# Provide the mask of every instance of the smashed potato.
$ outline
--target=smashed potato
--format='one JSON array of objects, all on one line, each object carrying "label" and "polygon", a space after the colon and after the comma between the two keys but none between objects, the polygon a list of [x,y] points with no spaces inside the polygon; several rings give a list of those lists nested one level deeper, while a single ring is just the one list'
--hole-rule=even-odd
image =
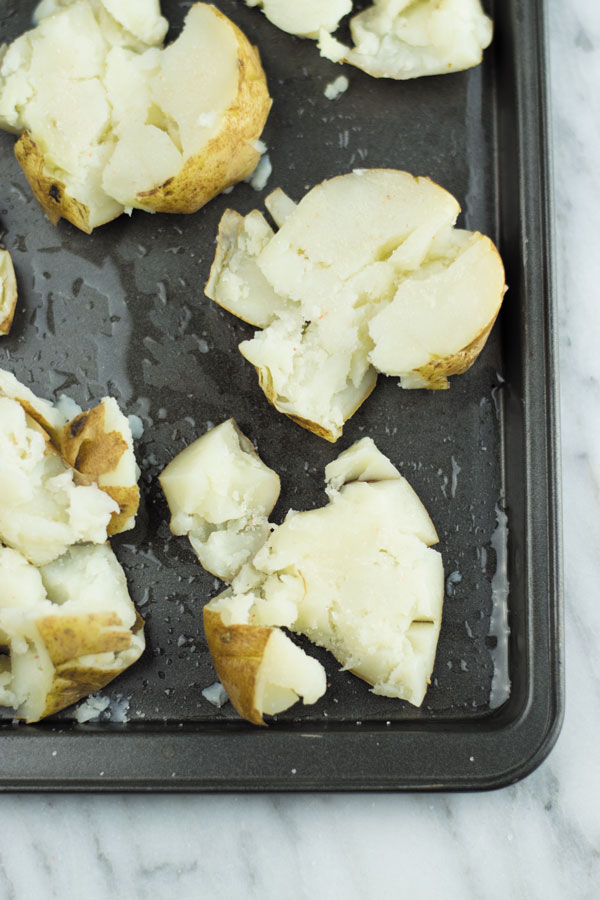
[{"label": "smashed potato", "polygon": [[38,6],[38,26],[0,50],[0,126],[21,135],[14,150],[39,204],[55,225],[62,216],[87,233],[133,208],[151,211],[193,213],[223,190],[249,176],[262,156],[257,143],[267,118],[271,102],[257,50],[228,18],[208,4],[196,3],[189,10],[180,36],[166,48],[161,45],[169,24],[160,15],[157,0],[55,0]]},{"label": "smashed potato", "polygon": [[256,367],[261,389],[278,410],[325,439],[335,441],[341,435],[343,425],[373,390],[379,372],[398,377],[403,388],[447,389],[449,376],[468,370],[480,353],[495,321],[506,289],[502,261],[492,241],[481,234],[454,228],[460,208],[453,196],[430,180],[397,170],[358,170],[326,181],[311,190],[297,205],[279,189],[265,201],[279,229],[275,232],[256,209],[244,218],[228,209],[221,220],[215,259],[205,291],[210,298],[239,317],[264,330],[239,345],[241,354]]}]

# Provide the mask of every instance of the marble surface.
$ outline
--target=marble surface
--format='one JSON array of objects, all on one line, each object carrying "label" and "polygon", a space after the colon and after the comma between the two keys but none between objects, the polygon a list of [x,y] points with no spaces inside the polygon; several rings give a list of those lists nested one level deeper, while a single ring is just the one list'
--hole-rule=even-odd
[{"label": "marble surface", "polygon": [[600,374],[597,240],[600,232],[599,115],[596,86],[600,83],[600,8],[596,0],[581,0],[576,4],[547,0],[550,21],[556,203],[556,248],[561,378],[566,609],[567,703],[564,729],[550,758],[525,781],[498,792],[477,795],[125,796],[73,796],[3,795],[0,801],[0,900],[86,896],[86,900],[120,897],[238,898],[397,897],[426,900],[442,894],[450,900],[495,900],[501,898],[593,900],[600,892],[600,779],[598,748],[600,741],[600,603],[600,453],[599,446]]}]

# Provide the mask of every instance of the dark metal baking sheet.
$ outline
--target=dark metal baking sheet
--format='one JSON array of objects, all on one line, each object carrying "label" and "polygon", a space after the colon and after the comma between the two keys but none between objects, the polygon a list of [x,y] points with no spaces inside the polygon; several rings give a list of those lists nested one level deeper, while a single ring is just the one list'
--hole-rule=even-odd
[{"label": "dark metal baking sheet", "polygon": [[[259,46],[275,103],[264,135],[274,172],[261,195],[244,183],[193,216],[126,215],[86,236],[64,222],[53,229],[32,198],[12,153],[13,136],[0,133],[2,241],[13,254],[21,296],[11,335],[0,342],[0,363],[45,397],[66,392],[84,406],[110,393],[145,422],[138,448],[143,498],[137,528],[113,541],[147,625],[148,648],[142,660],[103,693],[128,707],[127,722],[74,723],[72,709],[33,727],[16,724],[7,710],[0,716],[0,786],[5,789],[251,790],[472,789],[496,787],[519,779],[543,759],[556,738],[562,718],[562,668],[556,394],[550,242],[551,214],[542,0],[507,0],[485,4],[495,21],[495,36],[481,66],[465,73],[401,83],[372,79],[348,66],[349,90],[333,103],[322,90],[342,70],[319,57],[313,43],[284,35],[241,2],[222,0],[215,5],[231,16]],[[229,705],[217,711],[200,694],[215,678],[201,628],[201,607],[218,586],[200,567],[185,540],[171,537],[156,475],[170,458],[206,428],[232,415],[282,477],[283,492],[274,516],[324,503],[323,468],[341,449],[368,433],[410,480],[435,520],[449,584],[433,682],[421,709],[376,696],[319,650],[331,687],[314,707],[295,706],[264,730],[240,721]],[[488,233],[501,247],[510,289],[491,338],[477,364],[446,392],[403,391],[385,377],[333,446],[299,428],[269,407],[237,345],[252,329],[211,304],[203,295],[219,219],[226,206],[249,212],[278,184],[297,200],[315,182],[359,166],[400,168],[430,176],[455,194],[463,206],[462,225]],[[0,39],[11,40],[28,26],[34,3],[0,0]],[[502,647],[497,645],[497,609],[508,586],[508,695],[497,707]],[[162,2],[176,35],[189,3]]]}]

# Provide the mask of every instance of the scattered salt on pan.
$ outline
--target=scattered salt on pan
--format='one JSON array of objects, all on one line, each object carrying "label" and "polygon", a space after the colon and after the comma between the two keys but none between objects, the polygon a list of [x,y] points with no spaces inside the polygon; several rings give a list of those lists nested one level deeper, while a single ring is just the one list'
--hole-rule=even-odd
[{"label": "scattered salt on pan", "polygon": [[328,100],[334,100],[348,89],[349,81],[345,75],[339,75],[336,79],[325,86],[324,95]]},{"label": "scattered salt on pan", "polygon": [[246,180],[252,187],[255,191],[262,191],[266,185],[269,178],[272,172],[272,165],[268,153],[265,153],[261,158],[255,170]]},{"label": "scattered salt on pan", "polygon": [[144,427],[142,419],[137,415],[131,414],[127,416],[133,439],[135,440],[139,440],[142,438],[144,431]]},{"label": "scattered salt on pan", "polygon": [[75,719],[80,724],[97,719],[101,713],[109,707],[110,701],[108,697],[102,697],[95,695],[91,695],[81,704],[75,710]]},{"label": "scattered salt on pan", "polygon": [[219,708],[220,708],[229,700],[226,690],[220,682],[216,682],[201,691],[202,694],[208,702]]}]

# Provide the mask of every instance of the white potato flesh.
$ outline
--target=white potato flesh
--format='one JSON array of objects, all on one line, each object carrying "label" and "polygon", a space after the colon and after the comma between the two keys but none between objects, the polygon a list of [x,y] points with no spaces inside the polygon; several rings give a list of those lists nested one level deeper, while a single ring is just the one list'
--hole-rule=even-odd
[{"label": "white potato flesh", "polygon": [[279,477],[261,461],[252,444],[230,419],[200,437],[174,458],[158,477],[171,513],[171,529],[174,534],[188,536],[203,566],[226,581],[230,581],[265,541],[270,531],[267,519],[278,498],[280,489]]},{"label": "white potato flesh", "polygon": [[[368,502],[376,487],[366,483],[347,486],[363,488],[363,497],[349,502],[343,494],[326,508],[291,515],[275,532],[254,560],[254,566],[268,576],[262,592],[271,588],[285,597],[289,589],[278,577],[281,572],[293,572],[302,585],[304,593],[297,607],[297,617],[290,627],[330,650],[343,665],[373,685],[376,693],[402,697],[417,705],[422,702],[434,661],[435,645],[422,666],[407,635],[414,622],[425,622],[437,637],[440,628],[444,587],[444,578],[441,557],[414,534],[403,532],[381,516],[380,505]],[[425,679],[416,680],[414,665],[427,672]],[[394,509],[395,500],[387,508]]]},{"label": "white potato flesh", "polygon": [[[0,643],[10,651],[10,657],[3,656],[4,668],[0,681],[0,705],[13,707],[17,715],[33,722],[44,715],[51,690],[57,690],[56,680],[62,677],[62,664],[81,666],[82,678],[109,679],[135,661],[144,650],[143,632],[136,628],[137,619],[135,609],[129,595],[123,570],[108,545],[74,547],[49,565],[37,569],[15,550],[0,546]],[[85,650],[90,639],[85,637],[85,631],[96,617],[106,622],[104,638],[100,638],[102,645],[108,647],[113,643],[114,649],[72,657],[68,654],[76,648]],[[65,693],[65,706],[75,701]]]},{"label": "white potato flesh", "polygon": [[0,249],[0,335],[9,333],[13,318],[17,301],[17,289],[15,273],[10,253],[6,250]]},{"label": "white potato flesh", "polygon": [[69,419],[64,412],[61,405],[55,405],[45,399],[39,398],[27,387],[19,382],[12,373],[0,368],[0,395],[18,401],[43,427],[51,435],[62,429]]},{"label": "white potato flesh", "polygon": [[409,377],[411,372],[427,365],[432,357],[442,359],[465,347],[478,335],[484,331],[494,317],[498,306],[498,299],[504,293],[504,272],[497,262],[497,252],[492,242],[484,235],[465,232],[447,236],[464,238],[468,240],[447,241],[447,255],[432,258],[432,262],[420,270],[419,277],[407,278],[398,285],[394,298],[385,308],[375,314],[369,325],[369,332],[375,345],[369,357],[378,370],[390,375]]},{"label": "white potato flesh", "polygon": [[95,485],[79,485],[74,482],[74,470],[64,462],[58,452],[50,448],[47,437],[17,401],[0,396],[0,540],[19,551],[37,565],[47,564],[65,552],[69,546],[81,542],[103,543],[107,536],[107,527],[113,513],[118,511],[118,504]]},{"label": "white potato flesh", "polygon": [[232,25],[207,4],[194,4],[188,12],[182,33],[169,47],[161,47],[168,26],[156,0],[66,0],[41,4],[37,16],[38,25],[10,45],[0,60],[0,127],[16,132],[28,131],[43,154],[44,173],[64,183],[67,194],[89,208],[89,230],[118,216],[125,208],[146,208],[139,194],[148,192],[174,177],[224,126],[226,110],[235,102],[239,85],[238,44]]},{"label": "white potato flesh", "polygon": [[331,651],[342,665],[371,684],[375,693],[404,699],[417,706],[422,703],[432,673],[441,623],[444,592],[444,573],[440,554],[429,547],[439,539],[429,515],[413,489],[370,439],[364,439],[345,451],[326,471],[331,503],[322,508],[303,512],[291,512],[234,580],[231,589],[210,602],[207,609],[219,614],[224,626],[248,625],[268,627],[285,626]]},{"label": "white potato flesh", "polygon": [[366,437],[352,444],[347,450],[339,454],[337,458],[327,465],[325,469],[326,492],[331,501],[345,484],[360,481],[374,482],[394,480],[404,480],[395,466],[376,446],[372,438]]},{"label": "white potato flesh", "polygon": [[302,37],[317,38],[322,30],[332,32],[337,28],[342,17],[349,13],[352,8],[352,0],[303,0],[299,2],[295,0],[246,0],[246,4],[251,7],[257,6],[261,7],[266,17],[275,25],[283,31]]},{"label": "white potato flesh", "polygon": [[265,198],[265,206],[273,219],[279,229],[295,210],[297,205],[281,188],[277,188]]},{"label": "white potato flesh", "polygon": [[[481,62],[483,51],[491,42],[493,31],[492,21],[483,13],[480,0],[375,0],[374,4],[353,18],[350,25],[354,47],[344,52],[344,60],[374,76],[403,79],[454,72],[476,66]],[[322,54],[327,55],[326,47],[322,47]]]},{"label": "white potato flesh", "polygon": [[274,715],[287,709],[302,697],[304,704],[314,704],[326,691],[326,676],[323,667],[296,645],[281,631],[274,629],[265,649],[257,685],[257,706],[263,712],[269,715]]},{"label": "white potato flesh", "polygon": [[245,321],[259,328],[264,328],[273,321],[278,311],[283,311],[287,304],[273,289],[257,265],[256,259],[274,233],[260,212],[256,210],[244,217],[232,210],[226,210],[219,225],[218,254],[214,261],[205,292],[221,306]]},{"label": "white potato flesh", "polygon": [[[283,192],[274,192],[267,204],[280,228],[274,234],[255,210],[243,219],[229,210],[221,220],[217,252],[206,291],[210,299],[264,329],[240,345],[240,352],[258,369],[260,386],[275,407],[330,440],[339,438],[343,424],[372,390],[378,371],[401,376],[403,387],[444,387],[446,373],[462,372],[474,361],[498,312],[505,289],[503,264],[492,242],[481,235],[453,228],[460,209],[454,197],[430,180],[394,170],[361,170],[329,180],[311,190],[296,206]],[[260,240],[250,243],[246,236],[261,220]],[[480,338],[481,346],[466,352]],[[435,372],[420,371],[434,365]]]}]

